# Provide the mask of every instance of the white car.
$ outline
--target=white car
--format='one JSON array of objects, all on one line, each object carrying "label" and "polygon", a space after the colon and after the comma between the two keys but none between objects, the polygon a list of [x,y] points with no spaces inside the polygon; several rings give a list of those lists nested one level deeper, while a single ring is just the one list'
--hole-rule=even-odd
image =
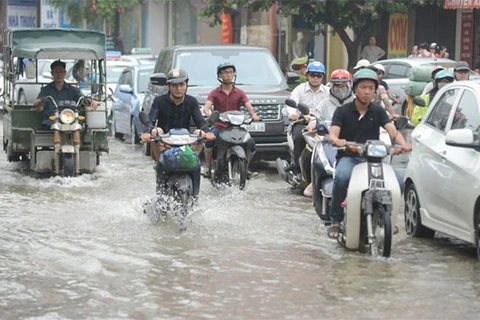
[{"label": "white car", "polygon": [[475,245],[477,249],[477,254],[480,260],[480,101],[480,82],[476,80],[455,82],[444,87],[437,93],[421,123],[416,127],[411,136],[413,150],[405,174],[405,225],[407,234],[416,237],[433,237],[436,231]]}]

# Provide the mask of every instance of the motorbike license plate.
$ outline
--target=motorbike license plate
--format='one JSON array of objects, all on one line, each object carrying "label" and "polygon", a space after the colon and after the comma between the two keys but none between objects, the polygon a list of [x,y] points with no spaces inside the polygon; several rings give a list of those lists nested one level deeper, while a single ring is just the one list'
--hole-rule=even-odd
[{"label": "motorbike license plate", "polygon": [[265,123],[263,122],[252,122],[251,124],[247,125],[245,125],[245,128],[250,132],[265,132]]},{"label": "motorbike license plate", "polygon": [[62,145],[61,149],[62,151],[62,153],[74,153],[74,146],[70,145]]}]

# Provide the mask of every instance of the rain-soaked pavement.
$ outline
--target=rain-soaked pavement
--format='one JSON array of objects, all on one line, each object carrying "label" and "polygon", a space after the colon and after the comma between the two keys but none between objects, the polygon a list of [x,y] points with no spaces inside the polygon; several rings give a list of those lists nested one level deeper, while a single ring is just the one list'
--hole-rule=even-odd
[{"label": "rain-soaked pavement", "polygon": [[140,147],[111,140],[111,153],[102,157],[97,173],[74,178],[59,178],[36,179],[20,171],[18,164],[7,163],[3,154],[0,158],[0,319],[330,319],[477,319],[480,309],[480,276],[475,251],[470,245],[444,237],[437,237],[433,241],[406,237],[400,216],[400,233],[394,237],[391,259],[374,258],[342,249],[336,242],[326,237],[326,227],[320,224],[308,199],[293,193],[270,166],[258,166],[259,175],[250,181],[244,193],[234,190],[215,191],[204,179],[198,205],[189,222],[187,232],[180,233],[173,223],[153,224],[143,212],[142,204],[154,195],[154,176],[151,160],[141,155]]}]

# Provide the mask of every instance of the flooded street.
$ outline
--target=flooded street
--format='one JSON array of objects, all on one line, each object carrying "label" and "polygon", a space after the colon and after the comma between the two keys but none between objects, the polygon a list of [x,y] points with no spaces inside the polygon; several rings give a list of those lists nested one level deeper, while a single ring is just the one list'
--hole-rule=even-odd
[{"label": "flooded street", "polygon": [[399,217],[400,233],[394,237],[391,259],[382,259],[347,251],[326,236],[326,228],[320,222],[309,200],[294,193],[280,179],[272,166],[258,166],[259,175],[249,181],[244,193],[233,189],[217,191],[203,178],[198,206],[192,215],[186,232],[180,233],[173,223],[153,223],[143,212],[143,204],[154,196],[154,173],[151,160],[141,154],[141,147],[111,140],[110,154],[103,156],[97,173],[74,178],[54,178],[38,179],[25,174],[18,163],[7,163],[3,151],[0,157],[0,319],[328,319],[358,318],[363,319],[447,319],[476,318],[480,310],[480,271],[474,248],[459,241],[438,237],[432,240],[413,239],[405,235],[403,217]]}]

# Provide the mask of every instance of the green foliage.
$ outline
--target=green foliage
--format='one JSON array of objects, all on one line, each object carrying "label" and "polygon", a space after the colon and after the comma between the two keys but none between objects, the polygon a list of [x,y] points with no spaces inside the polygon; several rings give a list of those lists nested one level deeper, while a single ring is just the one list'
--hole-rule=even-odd
[{"label": "green foliage", "polygon": [[57,8],[63,8],[73,25],[79,26],[84,19],[90,24],[96,22],[98,18],[102,19],[105,18],[108,26],[114,24],[114,18],[117,12],[122,12],[127,9],[139,4],[141,0],[51,0],[52,5]]}]

